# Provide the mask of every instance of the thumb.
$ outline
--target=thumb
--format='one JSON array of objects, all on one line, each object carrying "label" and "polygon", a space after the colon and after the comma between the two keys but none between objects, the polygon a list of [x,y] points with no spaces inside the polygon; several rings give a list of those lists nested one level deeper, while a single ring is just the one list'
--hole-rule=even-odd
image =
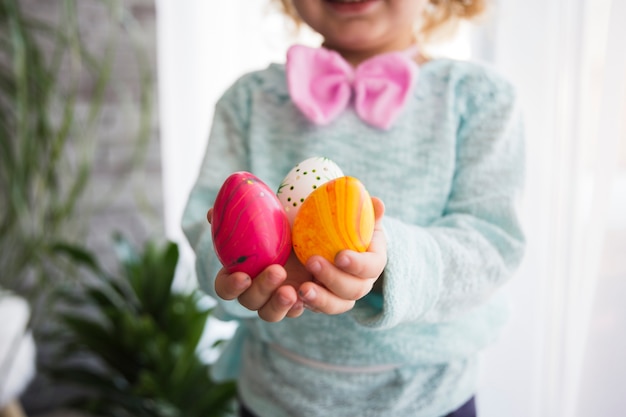
[{"label": "thumb", "polygon": [[384,203],[380,199],[376,197],[372,197],[371,199],[373,204],[374,210],[375,220],[377,223],[381,221],[384,215],[385,209]]}]

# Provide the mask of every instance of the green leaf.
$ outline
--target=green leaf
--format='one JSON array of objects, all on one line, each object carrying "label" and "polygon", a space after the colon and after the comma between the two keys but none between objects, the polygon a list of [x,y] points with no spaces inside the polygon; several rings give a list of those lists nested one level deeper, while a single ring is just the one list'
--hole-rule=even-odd
[{"label": "green leaf", "polygon": [[135,353],[126,349],[116,333],[116,329],[109,323],[104,323],[81,316],[66,314],[61,315],[63,321],[73,333],[76,338],[77,343],[81,344],[86,349],[95,354],[111,367],[127,377],[132,377],[136,372],[139,365],[135,359]]},{"label": "green leaf", "polygon": [[50,251],[56,254],[66,256],[73,260],[77,264],[85,266],[92,270],[93,272],[100,273],[102,272],[97,260],[90,251],[76,245],[65,242],[58,241],[50,243]]},{"label": "green leaf", "polygon": [[[75,342],[66,342],[65,347],[73,352],[84,352],[98,357],[105,368],[101,375],[78,374],[83,379],[92,378],[91,385],[107,384],[97,378],[102,375],[118,375],[118,391],[102,394],[101,401],[89,402],[90,406],[108,415],[204,417],[225,415],[231,411],[236,392],[234,383],[218,384],[211,380],[209,366],[200,360],[197,348],[212,310],[202,306],[200,292],[176,293],[171,287],[178,260],[178,247],[170,241],[160,245],[148,241],[140,253],[125,238],[118,236],[115,243],[123,266],[121,278],[100,274],[98,280],[88,284],[83,296],[85,303],[97,307],[97,317],[87,317],[74,313],[64,313],[64,322],[73,335]],[[126,290],[126,284],[133,289]]]}]

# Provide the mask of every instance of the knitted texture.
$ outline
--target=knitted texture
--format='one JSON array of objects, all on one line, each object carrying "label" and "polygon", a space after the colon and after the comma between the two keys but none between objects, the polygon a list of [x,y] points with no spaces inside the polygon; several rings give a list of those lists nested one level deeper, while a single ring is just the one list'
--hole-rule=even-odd
[{"label": "knitted texture", "polygon": [[523,178],[523,140],[514,92],[510,84],[484,66],[451,60],[435,60],[422,65],[415,89],[395,124],[386,132],[364,124],[350,108],[327,126],[312,125],[289,99],[283,66],[275,64],[242,77],[218,101],[207,151],[184,214],[183,228],[198,258],[196,267],[200,286],[214,297],[213,280],[220,266],[213,252],[209,227],[205,215],[222,183],[233,171],[251,171],[275,190],[294,164],[313,156],[325,156],[336,162],[345,174],[358,178],[372,194],[385,202],[386,212],[383,223],[388,242],[388,262],[384,274],[383,293],[366,296],[348,313],[332,316],[307,312],[301,317],[272,324],[263,322],[235,301],[219,302],[219,318],[241,320],[240,328],[214,368],[216,378],[238,378],[242,399],[259,417],[398,416],[439,417],[456,408],[474,394],[475,355],[495,337],[504,320],[504,308],[495,292],[509,279],[521,259],[524,242],[514,209]]}]

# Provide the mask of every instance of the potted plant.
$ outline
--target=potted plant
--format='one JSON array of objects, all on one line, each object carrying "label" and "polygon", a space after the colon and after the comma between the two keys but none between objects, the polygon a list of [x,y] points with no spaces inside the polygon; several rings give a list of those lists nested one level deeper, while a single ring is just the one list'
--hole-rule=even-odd
[{"label": "potted plant", "polygon": [[[140,253],[126,239],[118,236],[114,243],[121,265],[119,275],[105,273],[94,259],[84,258],[96,278],[79,293],[71,289],[64,294],[65,304],[70,307],[61,312],[61,325],[57,332],[61,355],[49,371],[57,380],[79,385],[84,391],[84,395],[69,405],[96,415],[115,417],[219,417],[232,412],[235,393],[235,383],[214,383],[210,376],[210,365],[202,361],[198,347],[212,309],[203,305],[202,295],[196,290],[175,291],[173,285],[178,257],[178,246],[170,241],[160,245],[149,241]],[[80,357],[97,358],[89,367],[80,362]],[[89,315],[85,314],[85,306],[94,306]]]}]

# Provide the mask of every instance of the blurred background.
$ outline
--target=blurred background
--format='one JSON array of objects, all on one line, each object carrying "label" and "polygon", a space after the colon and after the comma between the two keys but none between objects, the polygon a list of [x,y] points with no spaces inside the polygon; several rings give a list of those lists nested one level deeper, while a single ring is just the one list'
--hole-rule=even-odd
[{"label": "blurred background", "polygon": [[[283,61],[286,48],[293,42],[319,44],[315,34],[294,32],[267,0],[216,2],[201,0],[0,0],[0,410],[7,415],[60,416],[76,413],[113,416],[191,416],[229,415],[235,387],[216,384],[205,376],[221,340],[229,337],[233,327],[211,319],[212,301],[195,292],[192,255],[181,233],[180,217],[206,145],[214,104],[226,88],[244,72]],[[480,61],[494,67],[516,85],[523,106],[527,141],[526,191],[521,209],[529,244],[523,265],[506,289],[512,302],[511,321],[496,344],[484,354],[478,400],[481,417],[606,417],[624,414],[626,377],[626,305],[626,141],[626,0],[556,0],[551,2],[496,0],[479,25],[463,25],[455,38],[432,47],[432,55]]]}]

